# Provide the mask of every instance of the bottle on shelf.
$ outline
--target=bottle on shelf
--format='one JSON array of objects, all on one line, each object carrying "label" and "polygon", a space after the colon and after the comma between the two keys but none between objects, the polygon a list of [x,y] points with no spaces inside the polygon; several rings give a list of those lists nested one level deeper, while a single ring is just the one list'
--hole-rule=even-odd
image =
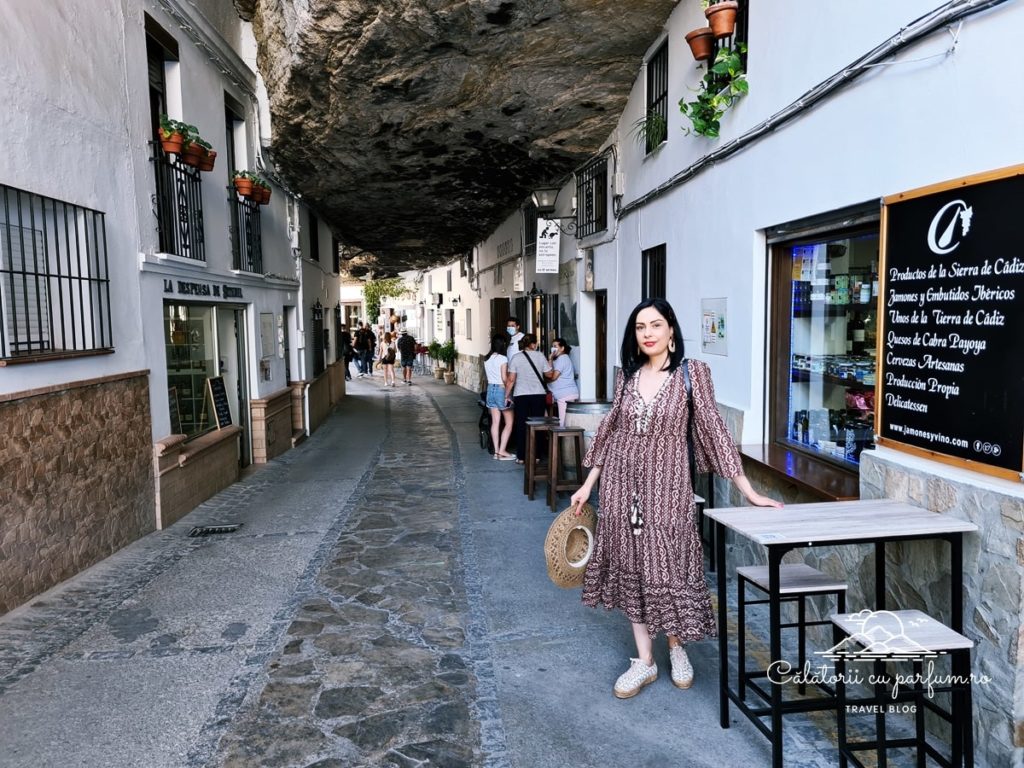
[{"label": "bottle on shelf", "polygon": [[846,316],[846,336],[845,349],[846,355],[852,355],[853,351],[853,313],[847,311]]},{"label": "bottle on shelf", "polygon": [[851,348],[851,353],[855,356],[863,355],[865,350],[865,326],[863,318],[859,312],[855,312],[852,317],[848,325],[848,342]]}]

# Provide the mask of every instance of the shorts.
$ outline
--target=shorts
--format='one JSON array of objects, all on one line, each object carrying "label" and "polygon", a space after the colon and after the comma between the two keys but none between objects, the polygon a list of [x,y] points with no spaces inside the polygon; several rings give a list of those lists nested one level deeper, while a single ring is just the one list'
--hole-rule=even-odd
[{"label": "shorts", "polygon": [[404,369],[404,367],[413,367],[414,363],[414,356],[407,356],[409,357],[403,355],[401,358],[401,365]]},{"label": "shorts", "polygon": [[486,404],[488,408],[495,408],[501,410],[507,410],[512,406],[506,405],[505,386],[498,384],[489,384],[487,390]]}]

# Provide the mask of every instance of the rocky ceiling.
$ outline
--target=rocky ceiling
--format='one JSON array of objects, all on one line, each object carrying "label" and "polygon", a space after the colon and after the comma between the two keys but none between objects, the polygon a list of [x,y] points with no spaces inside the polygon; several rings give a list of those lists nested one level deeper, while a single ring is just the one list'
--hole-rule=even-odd
[{"label": "rocky ceiling", "polygon": [[379,274],[434,265],[467,251],[521,204],[535,187],[565,180],[573,169],[594,155],[615,125],[648,47],[657,37],[677,0],[234,0],[240,16],[252,22],[258,45],[258,66],[268,89],[273,126],[272,157],[284,180],[322,215],[356,259],[352,265],[371,266]]}]

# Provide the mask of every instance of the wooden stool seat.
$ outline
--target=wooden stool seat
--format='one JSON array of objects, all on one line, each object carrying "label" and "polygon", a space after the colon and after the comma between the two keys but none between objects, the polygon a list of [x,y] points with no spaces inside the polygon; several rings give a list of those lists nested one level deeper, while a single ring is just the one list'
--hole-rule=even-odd
[{"label": "wooden stool seat", "polygon": [[[784,595],[798,593],[827,593],[847,590],[847,583],[832,577],[804,563],[797,564],[781,564],[780,569],[780,594]],[[736,569],[737,576],[745,579],[767,593],[769,589],[769,568],[765,566],[743,566]]]},{"label": "wooden stool seat", "polygon": [[537,433],[548,433],[553,427],[557,427],[557,418],[552,425],[548,419],[527,419],[527,439],[524,466],[524,492],[530,500],[534,499],[537,481],[546,481],[548,477],[548,463],[538,462],[539,455],[537,449]]},{"label": "wooden stool seat", "polygon": [[[557,499],[559,491],[567,491],[572,492],[579,489],[583,482],[583,472],[582,461],[585,429],[581,427],[560,427],[554,426],[549,429],[548,490],[547,500],[552,512],[556,511]],[[571,480],[563,472],[563,466],[561,444],[564,439],[569,439],[573,441],[573,463],[575,474]]]},{"label": "wooden stool seat", "polygon": [[[970,658],[973,641],[918,610],[897,610],[832,615],[835,660],[837,732],[841,768],[845,768],[850,764],[863,765],[855,752],[874,750],[877,765],[887,765],[887,751],[894,749],[917,748],[917,765],[924,766],[929,757],[940,765],[961,768],[973,768],[973,721]],[[847,689],[845,681],[847,663],[850,659],[871,661],[873,665],[874,702],[875,734],[874,740],[852,742],[847,740]],[[912,701],[914,705],[915,732],[913,738],[886,738],[886,713],[894,702]],[[951,737],[948,758],[928,741],[925,726],[925,709],[950,724]],[[912,663],[914,673],[909,682],[901,682],[898,693],[888,691],[885,665],[899,658]],[[946,685],[932,685],[931,665],[937,663],[937,655],[950,655],[951,672]],[[949,694],[950,705],[948,709],[935,701],[934,693]],[[924,675],[924,661],[929,663],[929,673]]]}]

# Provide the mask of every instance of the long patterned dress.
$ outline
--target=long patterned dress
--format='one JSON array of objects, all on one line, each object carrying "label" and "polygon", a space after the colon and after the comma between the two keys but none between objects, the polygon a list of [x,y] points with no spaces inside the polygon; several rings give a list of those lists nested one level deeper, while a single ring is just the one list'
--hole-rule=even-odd
[{"label": "long patterned dress", "polygon": [[[647,624],[652,637],[664,631],[687,643],[718,634],[703,569],[703,552],[697,525],[686,440],[688,416],[684,379],[681,367],[668,376],[651,402],[645,402],[638,392],[638,374],[626,382],[618,375],[612,408],[601,423],[583,464],[601,468],[596,549],[586,569],[582,601],[589,607],[619,608],[632,623]],[[743,473],[739,456],[718,411],[709,369],[702,361],[688,361],[695,409],[693,439],[697,470],[730,478]],[[643,520],[639,532],[635,531],[635,513]]]}]

